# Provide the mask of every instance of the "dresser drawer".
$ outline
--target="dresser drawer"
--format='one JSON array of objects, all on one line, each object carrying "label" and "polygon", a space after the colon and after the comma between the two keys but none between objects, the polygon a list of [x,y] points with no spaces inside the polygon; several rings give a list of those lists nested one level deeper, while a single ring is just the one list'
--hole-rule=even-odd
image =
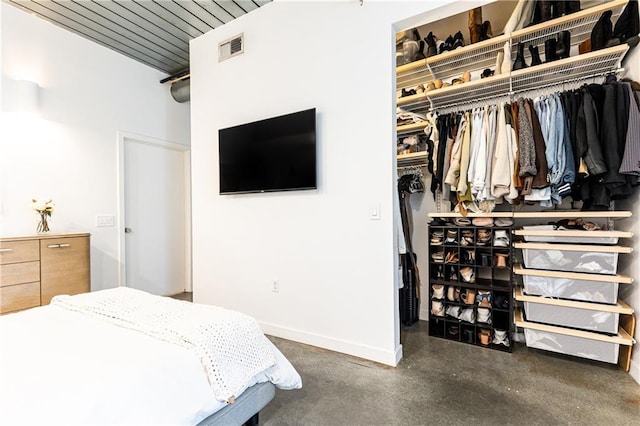
[{"label": "dresser drawer", "polygon": [[67,294],[72,295],[90,291],[89,237],[70,237],[68,238],[41,239],[41,302],[44,306],[49,303],[52,297],[59,294]]},{"label": "dresser drawer", "polygon": [[31,262],[16,263],[0,265],[0,287],[10,286],[18,284],[35,282],[40,281],[40,261],[33,261]]},{"label": "dresser drawer", "polygon": [[39,240],[25,240],[21,241],[8,241],[0,242],[0,264],[20,263],[21,262],[38,261],[40,257],[40,247]]},{"label": "dresser drawer", "polygon": [[40,305],[40,283],[38,282],[2,287],[0,289],[0,313],[4,313],[16,311],[38,306]]}]

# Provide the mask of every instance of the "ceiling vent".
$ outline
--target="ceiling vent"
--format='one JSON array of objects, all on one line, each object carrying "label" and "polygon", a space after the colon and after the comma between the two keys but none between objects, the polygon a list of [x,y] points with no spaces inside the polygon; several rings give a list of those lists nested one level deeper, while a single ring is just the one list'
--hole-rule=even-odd
[{"label": "ceiling vent", "polygon": [[240,54],[244,52],[244,45],[243,34],[234,37],[219,44],[218,55],[219,62]]}]

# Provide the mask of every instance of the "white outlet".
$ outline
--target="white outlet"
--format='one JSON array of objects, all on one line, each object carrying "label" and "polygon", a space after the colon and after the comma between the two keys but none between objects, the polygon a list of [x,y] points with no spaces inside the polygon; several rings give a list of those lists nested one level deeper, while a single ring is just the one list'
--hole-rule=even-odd
[{"label": "white outlet", "polygon": [[275,279],[272,283],[272,292],[278,293],[279,291],[279,282],[276,280]]}]

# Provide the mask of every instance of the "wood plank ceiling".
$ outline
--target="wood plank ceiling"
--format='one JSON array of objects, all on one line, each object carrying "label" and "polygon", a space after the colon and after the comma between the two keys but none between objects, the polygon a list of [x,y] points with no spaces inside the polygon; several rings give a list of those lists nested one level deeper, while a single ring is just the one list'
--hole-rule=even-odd
[{"label": "wood plank ceiling", "polygon": [[271,0],[77,0],[2,0],[8,3],[108,48],[171,75],[189,72],[189,41],[215,28],[258,8]]}]

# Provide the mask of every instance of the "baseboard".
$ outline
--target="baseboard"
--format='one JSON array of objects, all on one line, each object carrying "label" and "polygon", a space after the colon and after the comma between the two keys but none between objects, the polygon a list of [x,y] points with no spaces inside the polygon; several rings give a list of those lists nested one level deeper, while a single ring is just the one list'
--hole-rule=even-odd
[{"label": "baseboard", "polygon": [[423,304],[421,304],[421,308],[419,312],[419,319],[424,321],[428,321],[429,320],[429,316],[428,303],[426,304],[426,309],[423,309]]},{"label": "baseboard", "polygon": [[630,368],[629,373],[635,381],[639,384],[640,384],[640,362],[637,362],[632,359],[630,364]]},{"label": "baseboard", "polygon": [[260,322],[262,329],[265,334],[334,351],[366,359],[372,361],[391,366],[396,366],[402,357],[402,348],[401,344],[395,351],[386,351],[378,348],[346,341],[303,331]]}]

